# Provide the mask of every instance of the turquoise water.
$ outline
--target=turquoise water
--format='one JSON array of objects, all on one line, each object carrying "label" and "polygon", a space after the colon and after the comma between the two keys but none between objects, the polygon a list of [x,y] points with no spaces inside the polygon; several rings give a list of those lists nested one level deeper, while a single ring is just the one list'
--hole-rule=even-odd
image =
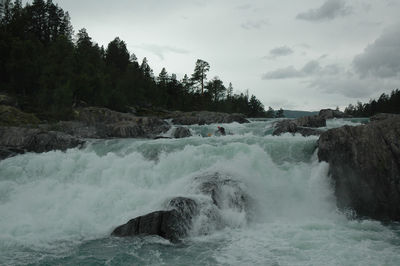
[{"label": "turquoise water", "polygon": [[[316,137],[303,137],[296,135],[271,136],[273,120],[258,121],[247,124],[231,124],[223,125],[230,135],[222,137],[212,136],[218,125],[191,126],[193,137],[182,139],[137,140],[133,139],[93,140],[83,150],[73,149],[63,152],[56,151],[40,154],[27,154],[0,161],[0,265],[230,265],[400,265],[400,226],[395,224],[385,225],[375,221],[351,219],[351,213],[343,213],[337,210],[331,181],[328,176],[328,164],[318,162],[316,155]],[[207,203],[207,199],[193,187],[195,177],[214,172],[219,172],[240,182],[244,191],[253,199],[252,213],[244,213],[230,208],[220,209],[221,223],[217,226],[202,216],[198,217],[190,234],[182,243],[176,244],[155,236],[121,239],[108,236],[114,228],[134,217],[163,208],[167,200],[176,196],[185,196]],[[355,125],[363,121],[338,119],[328,122],[326,129],[346,124]]]}]

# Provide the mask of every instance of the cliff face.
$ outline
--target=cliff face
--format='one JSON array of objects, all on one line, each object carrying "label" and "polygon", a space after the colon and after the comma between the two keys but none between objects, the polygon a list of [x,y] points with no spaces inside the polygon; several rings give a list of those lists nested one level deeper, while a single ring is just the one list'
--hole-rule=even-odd
[{"label": "cliff face", "polygon": [[319,160],[328,162],[330,166],[330,172],[331,176],[335,182],[335,190],[338,206],[342,208],[350,208],[356,211],[358,215],[372,218],[380,220],[393,220],[400,221],[400,116],[395,116],[387,119],[373,122],[367,125],[353,127],[347,126],[329,130],[321,134],[319,141],[319,150],[318,152]]}]

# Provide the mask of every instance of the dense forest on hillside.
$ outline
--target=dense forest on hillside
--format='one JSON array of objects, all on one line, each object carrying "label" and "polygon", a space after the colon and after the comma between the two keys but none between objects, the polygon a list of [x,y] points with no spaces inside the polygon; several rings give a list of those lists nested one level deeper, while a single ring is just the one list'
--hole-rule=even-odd
[{"label": "dense forest on hillside", "polygon": [[105,48],[96,44],[85,29],[81,29],[74,35],[70,20],[69,14],[50,0],[35,0],[30,4],[23,6],[20,0],[13,1],[7,0],[1,8],[0,33],[0,89],[16,97],[20,108],[26,111],[36,113],[39,117],[49,119],[68,119],[74,106],[90,105],[107,107],[119,111],[126,111],[131,106],[187,111],[202,110],[229,112],[239,112],[254,117],[265,115],[264,105],[254,96],[247,93],[233,94],[233,87],[231,83],[227,86],[217,77],[207,80],[207,73],[210,68],[209,63],[199,59],[195,64],[194,72],[191,76],[185,75],[182,80],[178,80],[175,74],[169,74],[164,67],[159,75],[154,74],[146,58],[139,64],[134,53],[128,52],[126,43],[116,36]]},{"label": "dense forest on hillside", "polygon": [[357,117],[369,117],[378,113],[395,113],[400,114],[400,93],[399,89],[394,89],[389,95],[384,93],[380,96],[378,100],[370,100],[369,103],[364,103],[359,102],[355,105],[350,104],[345,110],[345,113]]}]

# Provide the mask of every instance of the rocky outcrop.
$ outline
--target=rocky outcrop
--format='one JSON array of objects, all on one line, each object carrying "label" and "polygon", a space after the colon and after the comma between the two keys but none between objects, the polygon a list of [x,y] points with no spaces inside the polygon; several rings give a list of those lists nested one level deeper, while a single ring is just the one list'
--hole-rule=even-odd
[{"label": "rocky outcrop", "polygon": [[307,116],[298,118],[293,121],[300,127],[313,127],[311,128],[325,127],[326,125],[326,119],[320,116],[316,115],[314,116]]},{"label": "rocky outcrop", "polygon": [[198,124],[200,125],[218,123],[230,123],[234,122],[241,123],[246,123],[250,122],[241,114],[232,114],[215,112],[203,111],[197,112],[187,112],[183,113],[181,112],[176,112],[170,115],[173,124],[182,125],[191,125]]},{"label": "rocky outcrop", "polygon": [[80,139],[61,132],[51,131],[45,131],[40,129],[36,129],[15,127],[0,127],[0,148],[3,159],[12,156],[26,152],[35,152],[39,153],[54,150],[64,150],[81,146],[85,142]]},{"label": "rocky outcrop", "polygon": [[319,116],[325,119],[341,118],[345,118],[350,117],[350,116],[338,110],[327,109],[323,109],[319,111]]},{"label": "rocky outcrop", "polygon": [[[225,226],[221,213],[222,210],[226,210],[249,213],[250,208],[250,198],[241,187],[241,183],[227,176],[222,175],[218,173],[214,173],[197,177],[193,181],[195,188],[195,192],[199,193],[204,200],[199,202],[193,199],[184,197],[177,197],[168,201],[165,210],[160,210],[132,219],[125,224],[118,226],[112,233],[113,236],[121,237],[143,235],[157,235],[175,242],[188,235],[192,228],[194,222],[198,217],[202,217],[201,221],[207,224],[205,227],[198,223],[199,228],[209,228],[208,224],[214,224],[213,228],[220,229]],[[197,233],[204,234],[210,233],[205,229],[202,229]]]},{"label": "rocky outcrop", "polygon": [[400,221],[400,116],[380,120],[369,124],[355,127],[347,126],[329,130],[320,135],[318,145],[319,147],[318,156],[320,160],[328,162],[330,166],[330,174],[335,183],[335,190],[338,206],[342,208],[350,208],[356,211],[358,215],[381,220],[393,220]]},{"label": "rocky outcrop", "polygon": [[316,116],[311,116],[307,117],[303,117],[293,120],[287,119],[279,121],[275,124],[275,128],[272,135],[280,135],[284,133],[293,133],[291,134],[300,133],[302,136],[319,135],[323,132],[320,130],[314,128],[317,127],[322,127],[326,126],[326,120],[320,117]]},{"label": "rocky outcrop", "polygon": [[370,121],[372,122],[381,121],[386,119],[398,117],[400,116],[399,114],[383,113],[379,113],[375,115],[371,117],[370,116]]},{"label": "rocky outcrop", "polygon": [[142,235],[157,235],[176,243],[181,238],[187,235],[192,225],[192,220],[198,213],[198,205],[194,200],[182,197],[177,197],[169,201],[168,206],[170,210],[157,211],[132,219],[125,224],[117,227],[112,233],[113,236],[124,237]]},{"label": "rocky outcrop", "polygon": [[185,127],[177,127],[174,132],[173,134],[174,138],[183,138],[192,136],[192,135],[189,129]]},{"label": "rocky outcrop", "polygon": [[85,108],[80,108],[75,110],[75,117],[77,121],[70,123],[64,123],[60,125],[65,130],[76,136],[90,138],[108,138],[112,137],[121,138],[153,138],[158,135],[167,131],[170,127],[166,122],[161,119],[153,117],[139,117],[129,113],[122,113],[110,110],[111,109],[96,107],[87,107]]},{"label": "rocky outcrop", "polygon": [[0,126],[9,126],[30,125],[37,125],[40,121],[35,115],[26,113],[12,106],[2,105],[0,105]]}]

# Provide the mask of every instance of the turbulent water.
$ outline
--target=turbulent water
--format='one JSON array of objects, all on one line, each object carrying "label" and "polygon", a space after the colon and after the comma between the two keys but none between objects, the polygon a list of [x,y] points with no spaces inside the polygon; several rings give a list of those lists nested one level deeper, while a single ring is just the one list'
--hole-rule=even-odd
[{"label": "turbulent water", "polygon": [[[93,140],[83,150],[73,149],[63,152],[56,151],[40,154],[27,154],[0,161],[0,265],[32,264],[37,265],[400,265],[400,226],[393,224],[382,224],[377,221],[352,219],[350,213],[343,213],[336,208],[333,187],[328,175],[328,164],[318,162],[316,155],[316,137],[303,137],[286,134],[282,136],[272,136],[272,120],[255,120],[248,124],[229,124],[223,125],[229,135],[221,137],[212,135],[218,125],[190,126],[193,137],[181,139],[139,140],[135,139]],[[230,209],[220,209],[223,227],[200,221],[205,217],[198,217],[189,235],[183,242],[176,244],[155,236],[146,236],[134,238],[117,238],[108,236],[114,228],[130,219],[162,208],[167,200],[175,196],[183,196],[195,199],[204,197],[193,189],[193,180],[198,176],[215,172],[224,174],[241,183],[243,189],[252,199],[252,211],[248,220],[244,213]],[[346,124],[359,125],[363,120],[339,120],[329,120],[326,129]]]}]

